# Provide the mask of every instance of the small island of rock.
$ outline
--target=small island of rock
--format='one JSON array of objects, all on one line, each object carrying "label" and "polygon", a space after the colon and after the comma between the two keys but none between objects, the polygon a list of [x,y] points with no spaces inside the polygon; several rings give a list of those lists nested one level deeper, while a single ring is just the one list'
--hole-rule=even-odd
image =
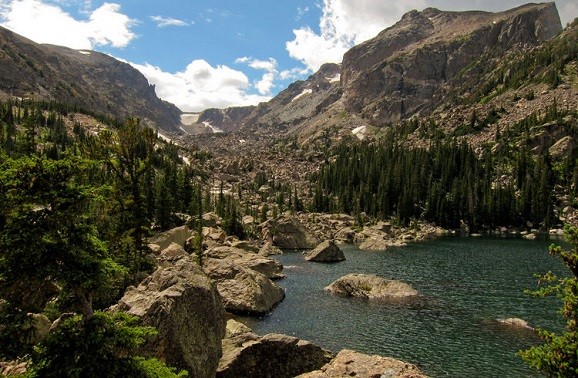
[{"label": "small island of rock", "polygon": [[360,274],[349,274],[340,278],[325,288],[329,292],[340,295],[354,297],[373,299],[407,298],[419,295],[416,290],[406,283],[394,280],[387,280],[376,275]]},{"label": "small island of rock", "polygon": [[331,239],[320,244],[314,249],[305,254],[305,259],[309,261],[322,262],[338,262],[346,260],[344,254],[338,246]]}]

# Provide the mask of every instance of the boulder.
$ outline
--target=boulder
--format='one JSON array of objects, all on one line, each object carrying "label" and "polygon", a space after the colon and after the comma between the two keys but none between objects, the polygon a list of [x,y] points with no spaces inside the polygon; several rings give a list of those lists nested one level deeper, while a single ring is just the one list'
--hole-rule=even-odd
[{"label": "boulder", "polygon": [[361,243],[358,247],[359,249],[367,251],[383,251],[387,249],[389,242],[385,239],[381,237],[370,237]]},{"label": "boulder", "polygon": [[518,318],[508,318],[506,319],[497,319],[497,322],[503,325],[511,327],[519,328],[521,329],[534,330],[534,328],[530,326],[529,325],[525,320]]},{"label": "boulder", "polygon": [[296,219],[292,217],[286,218],[284,217],[277,220],[269,220],[260,225],[265,240],[271,239],[272,243],[279,248],[284,249],[311,249],[316,247],[320,241],[311,233]]},{"label": "boulder", "polygon": [[339,352],[333,360],[318,370],[303,374],[298,376],[300,378],[325,378],[358,377],[416,378],[425,378],[426,376],[415,366],[402,361],[391,358],[374,355],[368,355],[346,349]]},{"label": "boulder", "polygon": [[213,212],[208,212],[210,213],[205,213],[202,217],[203,225],[207,227],[215,228],[221,224],[221,219],[217,214]]},{"label": "boulder", "polygon": [[192,377],[214,377],[222,351],[221,341],[224,336],[226,323],[224,309],[220,296],[212,282],[188,256],[167,268],[159,268],[137,287],[129,287],[117,305],[112,308],[113,311],[123,311],[139,317],[143,325],[153,326],[159,331],[157,335],[143,346],[144,354],[155,356],[178,368],[187,370]]},{"label": "boulder", "polygon": [[217,371],[217,377],[250,377],[254,378],[265,377],[291,377],[320,368],[330,361],[333,356],[330,352],[306,341],[290,336],[278,334],[270,334],[263,336],[255,335],[246,327],[233,320],[229,320],[227,324],[227,334],[223,342],[223,355]]},{"label": "boulder", "polygon": [[264,275],[252,269],[239,265],[228,259],[208,257],[204,259],[203,268],[210,278],[214,281],[221,296],[226,310],[234,313],[254,315],[258,315],[266,313],[273,309],[276,304],[283,300],[285,295],[283,290]]},{"label": "boulder", "polygon": [[279,248],[275,246],[270,242],[266,242],[260,249],[258,253],[258,254],[266,257],[272,255],[276,255],[283,254],[283,252]]},{"label": "boulder", "polygon": [[392,280],[387,280],[381,277],[375,275],[359,274],[350,274],[340,278],[324,289],[330,292],[339,295],[372,299],[381,299],[404,298],[416,296],[419,293],[408,284],[400,281]]},{"label": "boulder", "polygon": [[282,273],[283,267],[280,263],[264,256],[248,252],[231,246],[218,246],[207,250],[204,254],[206,258],[228,260],[235,264],[251,269],[263,274],[271,279],[279,279],[284,278],[284,274]]},{"label": "boulder", "polygon": [[570,136],[565,136],[559,140],[553,145],[549,148],[550,155],[555,159],[561,160],[565,157],[569,155],[576,144],[574,138]]},{"label": "boulder", "polygon": [[238,240],[231,243],[231,247],[237,248],[245,251],[253,253],[257,253],[259,252],[259,248],[255,245],[245,240]]},{"label": "boulder", "polygon": [[7,377],[11,376],[20,377],[26,374],[29,363],[29,361],[22,361],[16,360],[14,361],[4,362],[0,362],[0,377]]},{"label": "boulder", "polygon": [[23,333],[26,335],[26,344],[34,345],[41,341],[49,332],[51,328],[52,323],[45,315],[41,314],[31,313],[26,314],[31,321],[25,323],[22,328]]},{"label": "boulder", "polygon": [[180,259],[182,257],[186,256],[187,254],[182,246],[178,244],[173,242],[166,248],[161,251],[160,254],[161,257],[167,260],[171,260],[171,261]]},{"label": "boulder", "polygon": [[161,251],[169,247],[171,243],[175,243],[179,245],[184,246],[186,241],[191,235],[190,229],[186,226],[181,226],[158,234],[153,237],[149,239],[149,243],[152,244],[158,245]]},{"label": "boulder", "polygon": [[330,240],[320,243],[316,248],[309,252],[305,255],[305,259],[309,261],[322,262],[338,262],[346,260],[344,255],[340,248],[336,245],[334,241]]}]

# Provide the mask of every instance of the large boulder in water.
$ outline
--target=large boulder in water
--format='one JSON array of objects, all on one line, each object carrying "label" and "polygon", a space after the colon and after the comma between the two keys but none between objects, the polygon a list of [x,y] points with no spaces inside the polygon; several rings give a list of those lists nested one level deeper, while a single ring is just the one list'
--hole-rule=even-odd
[{"label": "large boulder in water", "polygon": [[268,312],[285,297],[283,289],[270,280],[267,276],[254,270],[238,264],[229,259],[207,257],[203,259],[203,269],[207,274],[215,283],[224,303],[226,310],[234,313],[254,315],[260,315]]},{"label": "large boulder in water", "polygon": [[416,296],[419,293],[408,284],[400,281],[392,280],[387,280],[381,277],[375,275],[359,274],[350,274],[340,278],[324,289],[330,292],[339,295],[372,299],[381,299],[404,298]]},{"label": "large boulder in water", "polygon": [[330,361],[333,356],[332,353],[306,341],[290,336],[278,334],[271,334],[260,336],[253,334],[249,328],[233,320],[229,320],[227,324],[227,334],[223,342],[223,355],[217,371],[217,377],[223,378],[228,377],[250,377],[255,378],[264,377],[291,377],[320,368]]},{"label": "large boulder in water", "polygon": [[113,309],[123,311],[139,317],[143,325],[155,326],[159,334],[143,347],[146,354],[153,355],[180,369],[186,369],[192,377],[214,377],[222,351],[221,341],[224,336],[226,323],[224,308],[219,294],[211,281],[191,259],[187,257],[176,262],[174,266],[158,269],[137,287],[129,287],[120,301]]},{"label": "large boulder in water", "polygon": [[322,262],[338,262],[346,260],[344,254],[340,248],[336,245],[334,241],[330,240],[321,243],[314,249],[309,252],[305,255],[305,259],[309,261]]},{"label": "large boulder in water", "polygon": [[400,378],[427,378],[416,366],[392,358],[375,355],[368,355],[350,350],[342,350],[338,354],[331,362],[323,366],[321,369],[297,376],[300,378],[330,378],[353,377],[377,377]]}]

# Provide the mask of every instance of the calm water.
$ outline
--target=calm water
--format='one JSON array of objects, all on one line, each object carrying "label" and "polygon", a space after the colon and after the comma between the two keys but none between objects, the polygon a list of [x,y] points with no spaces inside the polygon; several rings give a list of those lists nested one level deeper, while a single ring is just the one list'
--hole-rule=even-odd
[{"label": "calm water", "polygon": [[[546,252],[550,241],[529,241],[518,239],[480,238],[449,238],[376,253],[361,251],[352,246],[342,247],[348,261],[335,264],[319,264],[305,261],[300,252],[288,252],[276,258],[285,266],[286,279],[277,282],[286,290],[286,299],[268,315],[260,319],[244,319],[258,335],[273,332],[297,336],[334,351],[348,348],[367,353],[394,357],[416,364],[431,377],[528,377],[537,376],[535,372],[527,368],[515,354],[520,349],[539,342],[532,333],[497,325],[492,319],[518,317],[527,320],[530,325],[559,330],[563,324],[555,311],[560,305],[555,299],[537,299],[523,293],[524,289],[537,287],[534,274],[547,271],[564,272],[562,264]],[[336,279],[348,273],[370,273],[407,282],[424,295],[426,299],[405,303],[387,303],[337,297],[327,293],[322,289]]]}]

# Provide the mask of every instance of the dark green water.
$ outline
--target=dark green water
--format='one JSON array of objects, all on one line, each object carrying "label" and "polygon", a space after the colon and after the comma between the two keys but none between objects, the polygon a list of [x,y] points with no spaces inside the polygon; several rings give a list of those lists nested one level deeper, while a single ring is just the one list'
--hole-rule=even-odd
[{"label": "dark green water", "polygon": [[[514,317],[523,318],[533,326],[559,330],[563,325],[556,311],[560,304],[554,299],[537,299],[524,294],[524,289],[537,287],[534,274],[549,271],[564,272],[561,262],[546,253],[551,241],[528,241],[520,239],[482,238],[449,238],[431,242],[414,244],[404,248],[393,248],[383,252],[363,252],[352,246],[342,247],[348,261],[335,264],[320,264],[305,261],[300,252],[288,252],[277,258],[285,267],[286,278],[278,282],[286,291],[286,299],[268,315],[256,320],[245,319],[257,334],[274,332],[293,335],[313,342],[333,351],[349,348],[366,353],[395,357],[415,364],[431,377],[530,377],[538,375],[525,366],[515,354],[518,350],[540,342],[533,333],[497,325],[492,319]],[[387,303],[337,297],[327,293],[322,289],[336,279],[348,273],[370,273],[407,282],[425,296],[423,300],[401,303]]]}]

